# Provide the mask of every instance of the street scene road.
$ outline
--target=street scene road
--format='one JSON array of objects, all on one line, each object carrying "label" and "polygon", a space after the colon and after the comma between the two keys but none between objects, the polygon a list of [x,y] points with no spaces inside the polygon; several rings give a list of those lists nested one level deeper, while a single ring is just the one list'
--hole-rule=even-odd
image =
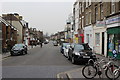
[{"label": "street scene road", "polygon": [[0,17],[0,58],[1,63],[0,68],[1,75],[0,73],[0,78],[4,80],[7,78],[11,80],[14,78],[17,80],[32,79],[57,79],[62,80],[66,79],[70,80],[81,79],[89,79],[93,80],[98,79],[120,80],[120,0],[29,0],[15,0],[17,1],[12,0],[6,1],[8,0],[2,0],[0,3]]},{"label": "street scene road", "polygon": [[82,67],[83,66],[78,65],[74,65],[63,56],[60,52],[60,47],[58,46],[53,46],[53,44],[51,43],[44,45],[43,48],[39,47],[37,47],[33,49],[29,50],[27,55],[15,56],[11,56],[4,60],[3,59],[2,65],[3,63],[2,71],[3,69],[3,78],[56,78],[56,75],[61,72],[63,72],[74,69]]}]

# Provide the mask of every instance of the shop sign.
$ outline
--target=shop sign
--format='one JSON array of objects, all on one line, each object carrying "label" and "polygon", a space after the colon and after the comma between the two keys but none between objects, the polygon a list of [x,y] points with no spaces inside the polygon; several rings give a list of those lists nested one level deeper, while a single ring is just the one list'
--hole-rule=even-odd
[{"label": "shop sign", "polygon": [[118,16],[117,16],[113,18],[108,19],[106,20],[106,24],[109,24],[116,23],[120,22],[120,15]]},{"label": "shop sign", "polygon": [[75,37],[78,37],[78,34],[75,34]]},{"label": "shop sign", "polygon": [[105,21],[97,21],[96,26],[97,27],[104,27],[105,25]]}]

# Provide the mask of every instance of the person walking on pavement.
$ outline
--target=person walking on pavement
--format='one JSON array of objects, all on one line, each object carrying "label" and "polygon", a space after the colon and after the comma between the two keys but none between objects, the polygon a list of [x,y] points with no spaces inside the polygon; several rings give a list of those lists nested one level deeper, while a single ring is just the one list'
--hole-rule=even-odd
[{"label": "person walking on pavement", "polygon": [[40,45],[42,49],[43,44],[42,46],[42,41],[40,39]]}]

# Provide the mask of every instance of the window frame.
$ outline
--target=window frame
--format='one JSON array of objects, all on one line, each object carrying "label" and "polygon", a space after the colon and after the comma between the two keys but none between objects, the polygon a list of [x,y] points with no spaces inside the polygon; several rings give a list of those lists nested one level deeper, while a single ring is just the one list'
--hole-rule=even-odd
[{"label": "window frame", "polygon": [[100,33],[95,33],[95,44],[96,46],[100,46]]}]

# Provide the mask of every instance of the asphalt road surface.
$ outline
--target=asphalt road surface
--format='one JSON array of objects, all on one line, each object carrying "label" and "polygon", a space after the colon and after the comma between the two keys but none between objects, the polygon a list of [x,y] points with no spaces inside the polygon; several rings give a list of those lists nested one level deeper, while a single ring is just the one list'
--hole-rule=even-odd
[{"label": "asphalt road surface", "polygon": [[6,59],[5,58],[2,62],[2,77],[5,78],[56,78],[56,75],[61,72],[64,72],[69,70],[76,69],[82,67],[82,65],[74,65],[63,56],[60,52],[60,46],[52,46],[54,45],[50,42],[49,44],[43,45],[43,48],[39,47],[34,48],[30,50],[29,50],[27,55],[15,56],[11,56]]}]

